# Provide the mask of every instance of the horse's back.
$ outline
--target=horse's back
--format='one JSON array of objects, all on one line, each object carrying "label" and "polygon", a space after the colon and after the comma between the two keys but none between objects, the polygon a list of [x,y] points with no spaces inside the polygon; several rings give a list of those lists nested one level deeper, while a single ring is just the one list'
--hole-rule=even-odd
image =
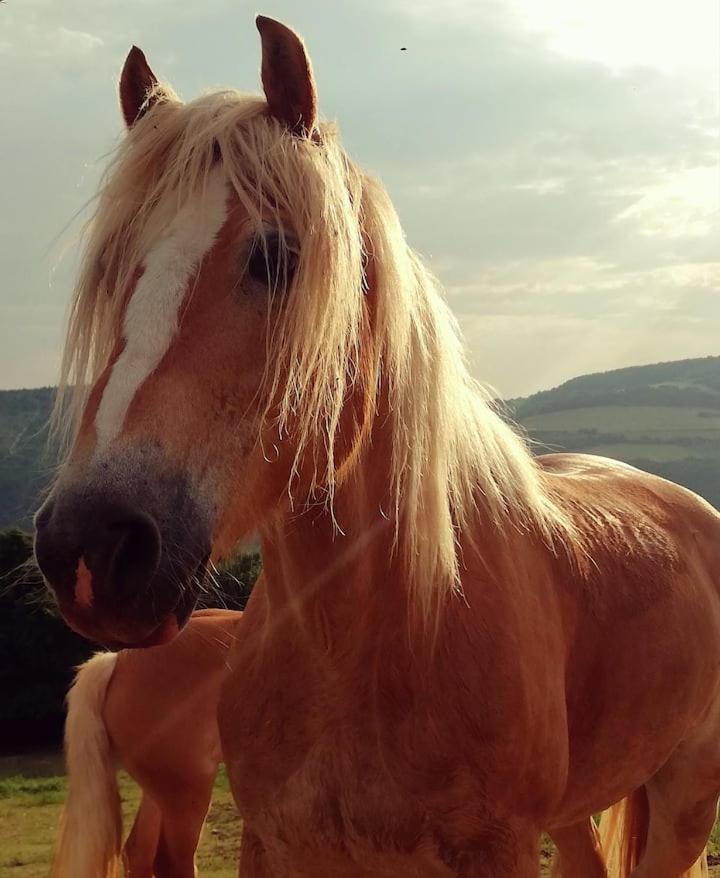
[{"label": "horse's back", "polygon": [[633,563],[639,569],[655,564],[654,571],[643,570],[643,574],[652,573],[655,579],[686,573],[695,575],[696,582],[710,575],[710,580],[720,587],[720,578],[714,579],[714,567],[720,560],[720,512],[696,493],[675,483],[622,462],[597,456],[580,454],[552,454],[538,458],[555,496],[577,528],[579,543],[595,565],[616,564],[620,555],[625,555],[627,573],[632,573]]},{"label": "horse's back", "polygon": [[540,456],[536,459],[544,472],[550,477],[553,490],[562,498],[584,498],[584,503],[587,507],[628,508],[634,503],[639,509],[649,509],[653,507],[658,511],[672,507],[686,512],[692,516],[709,517],[720,527],[720,513],[712,505],[690,489],[622,461],[595,455],[579,453],[554,453]]}]

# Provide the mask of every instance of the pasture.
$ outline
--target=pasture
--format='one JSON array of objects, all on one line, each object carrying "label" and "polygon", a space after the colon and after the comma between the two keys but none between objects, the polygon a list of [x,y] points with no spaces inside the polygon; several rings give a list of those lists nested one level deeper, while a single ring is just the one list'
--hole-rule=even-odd
[{"label": "pasture", "polygon": [[628,438],[645,438],[659,437],[665,442],[673,439],[684,441],[694,439],[715,438],[720,427],[720,411],[711,411],[700,408],[674,408],[667,406],[646,406],[641,408],[621,405],[606,405],[549,412],[523,417],[523,424],[530,434],[559,431],[578,432],[585,430],[595,430],[601,432],[621,433]]},{"label": "pasture", "polygon": [[[0,878],[47,878],[53,842],[66,789],[62,758],[58,752],[38,756],[0,757]],[[235,878],[240,831],[225,772],[222,768],[216,782],[213,804],[206,824],[198,854],[199,878]],[[124,829],[128,831],[139,800],[139,790],[128,776],[121,772],[120,788],[123,801]],[[710,877],[720,878],[720,822],[717,822],[710,844]],[[545,838],[541,851],[541,875],[545,878],[550,875],[549,864],[552,849]]]},{"label": "pasture", "polygon": [[[53,843],[66,790],[62,759],[58,753],[37,757],[0,757],[0,878],[47,878]],[[200,875],[209,878],[235,878],[239,834],[239,827],[225,773],[221,770],[216,783],[214,800],[199,849],[198,862]],[[120,788],[123,801],[124,827],[128,832],[139,801],[139,791],[128,776],[120,774]]]}]

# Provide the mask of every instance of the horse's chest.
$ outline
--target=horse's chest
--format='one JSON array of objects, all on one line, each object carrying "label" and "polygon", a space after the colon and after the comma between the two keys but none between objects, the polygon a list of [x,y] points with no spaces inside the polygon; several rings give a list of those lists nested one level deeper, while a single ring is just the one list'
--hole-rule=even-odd
[{"label": "horse's chest", "polygon": [[379,742],[370,714],[363,721],[352,714],[341,717],[337,699],[323,692],[323,697],[293,704],[259,699],[255,703],[245,700],[244,721],[232,730],[233,743],[227,748],[235,795],[246,816],[255,815],[274,822],[285,834],[290,826],[303,833],[310,827],[329,836],[350,832],[363,834],[374,831],[371,825],[377,822],[387,830],[397,814],[415,810],[385,762],[388,755]]},{"label": "horse's chest", "polygon": [[418,696],[406,673],[341,679],[317,671],[313,664],[297,659],[282,681],[264,673],[256,678],[239,672],[234,723],[225,708],[221,711],[224,750],[234,794],[247,830],[258,838],[266,856],[269,875],[297,878],[329,874],[342,878],[444,878],[457,873],[453,866],[457,850],[492,839],[491,848],[501,858],[506,837],[496,826],[484,787],[487,763],[482,745],[477,754],[481,767],[472,763],[447,733],[458,725],[450,715],[438,716],[437,707]]},{"label": "horse's chest", "polygon": [[264,840],[273,839],[278,848],[296,851],[312,839],[313,846],[342,852],[353,846],[359,850],[349,856],[366,861],[370,851],[388,849],[414,857],[421,848],[429,857],[428,802],[451,789],[456,773],[445,757],[425,748],[413,717],[393,717],[373,706],[362,682],[351,684],[330,683],[306,663],[298,659],[282,681],[263,674],[263,681],[238,674],[237,685],[230,686],[237,710],[220,709],[223,748],[237,802],[244,819]]},{"label": "horse's chest", "polygon": [[[292,647],[292,638],[277,637],[262,658],[247,645],[248,663],[239,662],[227,681],[219,715],[224,755],[238,806],[247,828],[258,836],[274,863],[273,876],[317,874],[294,866],[310,854],[327,863],[334,857],[349,866],[334,872],[338,877],[444,875],[455,850],[488,843],[500,857],[505,841],[503,817],[525,789],[532,754],[524,743],[528,733],[528,717],[520,697],[502,699],[491,708],[480,683],[471,687],[464,676],[419,671],[414,656],[387,649],[381,662],[375,654],[351,667],[339,660],[331,664],[319,656],[308,657]],[[498,692],[490,666],[482,681],[490,692]],[[352,872],[351,863],[374,864],[370,870]],[[530,785],[543,788],[545,779],[532,776]]]},{"label": "horse's chest", "polygon": [[346,878],[412,878],[421,874],[430,878],[448,878],[453,874],[444,858],[442,840],[428,812],[426,801],[399,784],[393,772],[383,765],[382,754],[369,738],[361,740],[349,729],[335,728],[318,737],[297,759],[282,746],[276,753],[277,764],[285,767],[273,787],[252,762],[253,750],[230,767],[233,789],[248,831],[255,833],[263,845],[269,874],[297,878],[315,878],[320,874]]},{"label": "horse's chest", "polygon": [[345,848],[351,838],[359,846],[382,847],[390,841],[393,848],[408,849],[413,847],[423,824],[423,810],[418,801],[412,801],[396,784],[374,754],[339,735],[322,738],[306,752],[303,762],[265,801],[265,807],[257,812],[268,833],[283,837],[293,846],[306,840],[309,831],[317,844],[330,848]]}]

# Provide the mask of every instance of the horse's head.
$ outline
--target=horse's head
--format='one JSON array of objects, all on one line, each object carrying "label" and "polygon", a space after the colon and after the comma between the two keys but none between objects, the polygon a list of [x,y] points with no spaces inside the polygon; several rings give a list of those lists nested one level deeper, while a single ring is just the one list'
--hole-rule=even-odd
[{"label": "horse's head", "polygon": [[[72,445],[51,494],[36,517],[36,557],[68,623],[86,636],[107,643],[127,645],[163,642],[181,627],[193,608],[209,557],[220,555],[288,503],[288,484],[304,480],[306,492],[331,484],[342,454],[335,437],[357,381],[357,354],[364,318],[360,182],[328,127],[318,125],[312,68],[300,38],[282,24],[260,17],[264,100],[228,91],[212,93],[186,105],[156,79],[138,48],[130,52],[121,75],[120,100],[129,131],[103,186],[89,237],[66,343],[63,382],[77,410]],[[354,417],[345,435],[361,430]]]}]

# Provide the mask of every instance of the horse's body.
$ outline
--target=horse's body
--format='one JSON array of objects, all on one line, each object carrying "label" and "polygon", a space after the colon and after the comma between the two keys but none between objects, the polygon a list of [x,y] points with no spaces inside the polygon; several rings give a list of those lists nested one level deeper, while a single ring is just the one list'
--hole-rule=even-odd
[{"label": "horse's body", "polygon": [[260,17],[265,101],[221,91],[185,106],[157,80],[138,49],[129,54],[121,79],[121,103],[130,132],[101,194],[69,329],[63,380],[76,391],[75,442],[52,493],[36,520],[38,560],[70,625],[104,642],[145,645],[170,639],[189,615],[205,558],[220,556],[249,531],[261,533],[265,576],[249,602],[223,688],[219,716],[222,747],[244,826],[241,878],[427,878],[443,876],[536,877],[540,831],[549,829],[559,845],[565,876],[605,875],[589,815],[628,795],[636,805],[647,791],[650,830],[639,817],[626,853],[641,857],[634,878],[677,878],[699,855],[710,830],[720,786],[718,698],[720,683],[720,515],[690,492],[621,464],[577,455],[535,459],[468,375],[453,325],[433,278],[408,246],[385,191],[349,161],[330,126],[319,124],[312,68],[299,37],[280,24]]},{"label": "horse's body", "polygon": [[[592,570],[585,576],[525,534],[494,536],[490,527],[477,526],[485,561],[464,546],[463,601],[450,602],[430,648],[407,639],[407,604],[398,569],[387,568],[388,539],[380,532],[355,555],[313,517],[263,541],[265,583],[247,607],[245,637],[233,649],[222,702],[221,733],[235,793],[245,820],[242,876],[344,876],[537,875],[537,833],[545,827],[562,849],[569,828],[644,785],[650,798],[650,843],[641,878],[676,878],[697,859],[712,828],[720,785],[720,593],[720,515],[686,490],[614,462],[566,455],[542,459],[568,506],[608,524],[601,530],[588,517],[582,526],[594,529]],[[606,874],[596,850],[583,843],[566,874],[580,878]],[[372,514],[375,499],[365,485],[348,485],[335,500],[341,510],[346,497]]]},{"label": "horse's body", "polygon": [[[194,613],[183,633],[171,643],[148,650],[130,650],[96,655],[80,669],[70,693],[66,737],[69,786],[53,873],[56,878],[109,878],[117,875],[122,860],[127,878],[193,878],[195,852],[210,802],[213,784],[221,756],[216,715],[221,680],[226,670],[226,659],[241,612],[207,610]],[[143,795],[135,820],[121,855],[121,813],[115,774],[119,764],[140,786]]]}]

